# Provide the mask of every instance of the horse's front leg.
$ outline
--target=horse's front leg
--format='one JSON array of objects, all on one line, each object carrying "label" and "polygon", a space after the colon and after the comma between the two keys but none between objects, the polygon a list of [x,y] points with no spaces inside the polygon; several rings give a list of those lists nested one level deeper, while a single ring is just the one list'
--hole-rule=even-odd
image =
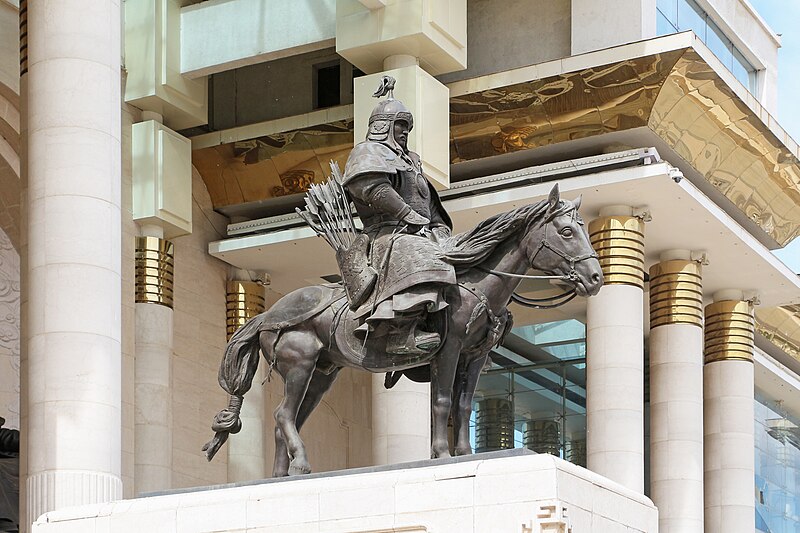
[{"label": "horse's front leg", "polygon": [[431,403],[432,425],[431,458],[450,457],[448,437],[448,420],[451,408],[455,376],[462,344],[461,340],[450,337],[446,341],[439,354],[431,363]]},{"label": "horse's front leg", "polygon": [[473,453],[470,442],[469,425],[472,412],[472,403],[474,395],[481,372],[485,365],[488,354],[471,360],[467,365],[463,382],[459,390],[460,394],[455,400],[456,403],[454,411],[454,436],[455,440],[454,447],[455,455],[469,455]]}]

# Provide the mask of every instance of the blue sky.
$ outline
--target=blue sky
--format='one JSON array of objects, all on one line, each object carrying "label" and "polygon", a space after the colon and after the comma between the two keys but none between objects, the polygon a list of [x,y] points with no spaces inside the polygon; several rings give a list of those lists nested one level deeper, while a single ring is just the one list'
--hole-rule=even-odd
[{"label": "blue sky", "polygon": [[[800,32],[797,28],[800,21],[800,0],[750,0],[751,4],[774,31],[781,35],[782,46],[779,52],[779,62],[778,71],[779,83],[778,87],[779,95],[777,119],[780,124],[796,141],[800,141]],[[800,273],[800,237],[785,248],[775,253],[797,273]]]}]

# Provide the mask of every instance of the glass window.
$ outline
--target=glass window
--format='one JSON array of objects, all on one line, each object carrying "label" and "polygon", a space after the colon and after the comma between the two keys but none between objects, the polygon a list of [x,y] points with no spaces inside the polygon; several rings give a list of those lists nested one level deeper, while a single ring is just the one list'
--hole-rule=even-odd
[{"label": "glass window", "polygon": [[708,47],[727,68],[731,71],[733,63],[733,54],[732,52],[733,46],[730,40],[726,37],[722,31],[714,22],[709,20],[708,25],[707,38],[705,42]]},{"label": "glass window", "polygon": [[674,27],[676,32],[678,25],[678,0],[657,0],[657,7],[664,19]]},{"label": "glass window", "polygon": [[657,10],[657,35],[660,36],[672,34],[677,32],[678,30],[676,26],[666,18],[660,10]]},{"label": "glass window", "polygon": [[706,38],[706,14],[691,0],[679,0],[678,5],[678,27],[681,31],[692,30],[697,34],[699,38],[705,42]]},{"label": "glass window", "polygon": [[770,402],[757,394],[755,402],[755,464],[756,468],[755,483],[756,524],[757,530],[767,532],[800,531],[800,424],[798,419],[783,410],[780,405]]},{"label": "glass window", "polygon": [[751,93],[757,93],[757,71],[719,27],[702,9],[694,0],[657,0],[657,35],[666,35],[680,31],[692,30],[710,49],[720,60]]},{"label": "glass window", "polygon": [[738,80],[753,93],[757,93],[757,71],[741,53],[735,48],[732,49],[732,66],[731,71]]},{"label": "glass window", "polygon": [[577,320],[564,320],[547,323],[514,328],[502,346],[493,350],[491,368],[481,376],[474,401],[470,435],[475,452],[524,447],[541,453],[549,453],[585,466],[586,444],[585,409],[586,404],[585,381],[585,325]]}]

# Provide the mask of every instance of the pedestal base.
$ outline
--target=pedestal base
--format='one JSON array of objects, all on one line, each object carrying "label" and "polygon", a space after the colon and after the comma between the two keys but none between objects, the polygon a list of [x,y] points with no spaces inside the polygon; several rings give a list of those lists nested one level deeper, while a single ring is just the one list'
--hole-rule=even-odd
[{"label": "pedestal base", "polygon": [[55,511],[42,516],[33,526],[34,533],[61,533],[92,530],[97,533],[157,532],[375,532],[408,531],[431,532],[487,532],[498,531],[538,533],[548,531],[657,532],[657,510],[649,499],[587,470],[549,455],[538,455],[526,450],[510,450],[444,460],[434,460],[221,486],[160,493],[136,499]]}]

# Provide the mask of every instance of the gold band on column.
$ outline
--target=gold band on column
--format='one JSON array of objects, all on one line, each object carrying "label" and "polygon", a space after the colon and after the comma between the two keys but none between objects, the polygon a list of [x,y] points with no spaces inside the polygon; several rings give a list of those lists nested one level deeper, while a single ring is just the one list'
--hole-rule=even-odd
[{"label": "gold band on column", "polygon": [[705,306],[705,363],[723,360],[743,360],[752,362],[753,358],[754,338],[754,317],[751,302],[735,300],[724,300]]},{"label": "gold band on column", "polygon": [[644,284],[644,222],[638,218],[630,216],[607,216],[593,220],[588,226],[591,243],[598,255],[604,276],[605,285],[616,284],[632,285],[642,288]]},{"label": "gold band on column", "polygon": [[650,277],[650,328],[668,324],[690,324],[703,327],[702,274],[701,267],[697,262],[686,260],[668,260],[652,266],[649,273]]},{"label": "gold band on column", "polygon": [[155,237],[142,236],[136,237],[135,246],[135,303],[154,303],[173,308],[174,260],[174,246],[170,241]]},{"label": "gold band on column", "polygon": [[265,310],[264,286],[255,282],[245,281],[228,281],[226,285],[226,325],[228,340],[236,331],[236,330],[252,318]]}]

